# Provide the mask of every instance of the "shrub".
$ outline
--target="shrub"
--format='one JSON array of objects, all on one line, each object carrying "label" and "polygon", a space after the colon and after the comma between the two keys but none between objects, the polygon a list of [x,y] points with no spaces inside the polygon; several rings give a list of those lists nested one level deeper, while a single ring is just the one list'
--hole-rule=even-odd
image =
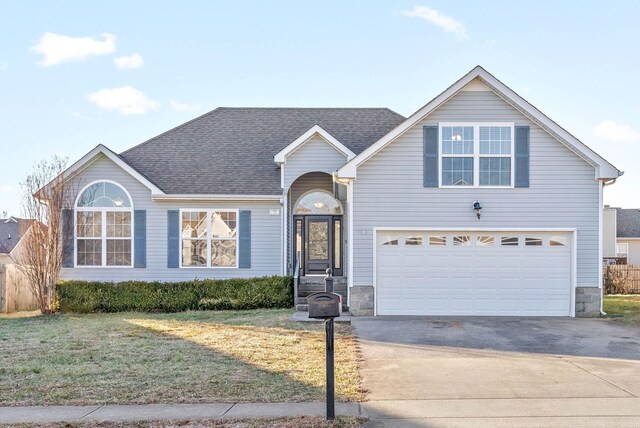
[{"label": "shrub", "polygon": [[215,280],[209,279],[178,282],[160,282],[128,281],[119,283],[87,281],[67,281],[59,283],[57,293],[60,312],[82,313],[136,311],[147,312],[176,312],[188,310],[255,309],[260,308],[289,308],[293,306],[293,277],[272,276],[259,278]]}]

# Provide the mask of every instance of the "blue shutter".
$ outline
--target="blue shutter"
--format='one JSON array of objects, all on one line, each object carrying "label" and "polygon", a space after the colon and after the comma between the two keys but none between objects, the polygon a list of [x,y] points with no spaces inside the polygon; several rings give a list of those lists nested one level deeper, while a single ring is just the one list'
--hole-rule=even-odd
[{"label": "blue shutter", "polygon": [[167,268],[179,268],[180,248],[180,225],[179,210],[167,210],[167,236],[168,240],[167,245],[168,245],[167,252]]},{"label": "blue shutter", "polygon": [[251,268],[251,211],[247,210],[241,210],[239,213],[239,248],[238,252],[239,256],[239,262],[238,264],[239,268]]},{"label": "blue shutter", "polygon": [[134,210],[134,268],[146,268],[146,210]]},{"label": "blue shutter", "polygon": [[74,224],[74,209],[62,209],[62,232],[63,236],[62,239],[63,243],[62,266],[64,268],[74,268],[74,234],[73,230]]},{"label": "blue shutter", "polygon": [[438,187],[438,176],[439,172],[438,161],[438,131],[439,127],[430,125],[423,128],[424,136],[423,167],[423,187]]},{"label": "blue shutter", "polygon": [[529,160],[530,156],[530,130],[529,126],[515,126],[515,187],[529,187],[530,164]]}]

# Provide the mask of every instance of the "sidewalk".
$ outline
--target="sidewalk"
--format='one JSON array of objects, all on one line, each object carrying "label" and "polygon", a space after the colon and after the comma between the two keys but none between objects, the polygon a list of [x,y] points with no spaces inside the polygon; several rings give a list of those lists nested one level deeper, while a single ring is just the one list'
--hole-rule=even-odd
[{"label": "sidewalk", "polygon": [[[0,424],[15,423],[26,423],[106,421],[122,422],[128,421],[163,420],[231,419],[309,416],[325,416],[325,403],[317,402],[305,402],[303,403],[236,403],[182,404],[115,405],[70,406],[14,407],[0,407]],[[359,403],[336,403],[336,413],[340,415],[359,415],[360,409]]]},{"label": "sidewalk", "polygon": [[[381,400],[358,403],[336,403],[336,414],[367,417],[369,421],[366,427],[480,427],[484,426],[507,427],[522,427],[539,426],[572,428],[576,426],[595,427],[607,426],[626,427],[640,427],[640,397],[623,398],[508,399]],[[237,403],[120,405],[88,406],[13,407],[0,407],[0,424],[19,423],[73,422],[104,421],[122,422],[133,421],[266,418],[308,416],[325,416],[325,404],[321,402],[300,403]]]}]

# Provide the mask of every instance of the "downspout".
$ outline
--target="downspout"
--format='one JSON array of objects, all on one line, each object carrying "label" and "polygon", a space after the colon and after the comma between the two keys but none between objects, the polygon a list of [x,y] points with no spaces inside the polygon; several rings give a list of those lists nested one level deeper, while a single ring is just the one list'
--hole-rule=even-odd
[{"label": "downspout", "polygon": [[[604,304],[604,283],[600,288],[600,316],[603,317],[608,315],[604,310],[603,306]],[[602,185],[601,194],[602,196],[603,189],[608,185],[614,184],[618,178],[614,178],[609,180],[602,180]],[[601,228],[600,232],[601,236],[600,241],[601,248],[603,244],[603,235],[604,231],[602,230],[603,224],[601,224],[600,227]],[[603,202],[601,199],[600,203],[601,219],[603,215]],[[601,271],[600,277],[600,281],[604,281],[602,280],[603,275]],[[600,264],[602,267],[602,257],[600,260]]]}]

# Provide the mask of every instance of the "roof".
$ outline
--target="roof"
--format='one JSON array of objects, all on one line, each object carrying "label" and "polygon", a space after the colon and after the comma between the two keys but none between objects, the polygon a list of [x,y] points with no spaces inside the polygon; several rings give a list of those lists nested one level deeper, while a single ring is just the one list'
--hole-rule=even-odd
[{"label": "roof", "polygon": [[9,254],[16,246],[24,234],[29,228],[32,222],[32,220],[16,218],[17,217],[8,217],[10,218],[0,219],[0,254]]},{"label": "roof", "polygon": [[167,194],[266,195],[278,195],[282,193],[279,168],[274,162],[274,156],[316,125],[323,129],[355,154],[360,153],[406,119],[402,116],[386,108],[229,108],[221,107],[162,134],[124,152],[119,155],[125,162]]},{"label": "roof", "polygon": [[587,162],[595,167],[596,179],[613,179],[622,175],[623,173],[560,126],[480,66],[477,66],[468,73],[409,117],[399,126],[391,131],[374,144],[341,167],[337,173],[338,177],[349,178],[355,178],[357,174],[357,167],[368,160],[384,147],[393,141],[455,95],[463,88],[477,78],[495,93],[522,113]]},{"label": "roof", "polygon": [[616,212],[617,234],[617,238],[640,238],[640,209],[629,209],[615,208]]}]

